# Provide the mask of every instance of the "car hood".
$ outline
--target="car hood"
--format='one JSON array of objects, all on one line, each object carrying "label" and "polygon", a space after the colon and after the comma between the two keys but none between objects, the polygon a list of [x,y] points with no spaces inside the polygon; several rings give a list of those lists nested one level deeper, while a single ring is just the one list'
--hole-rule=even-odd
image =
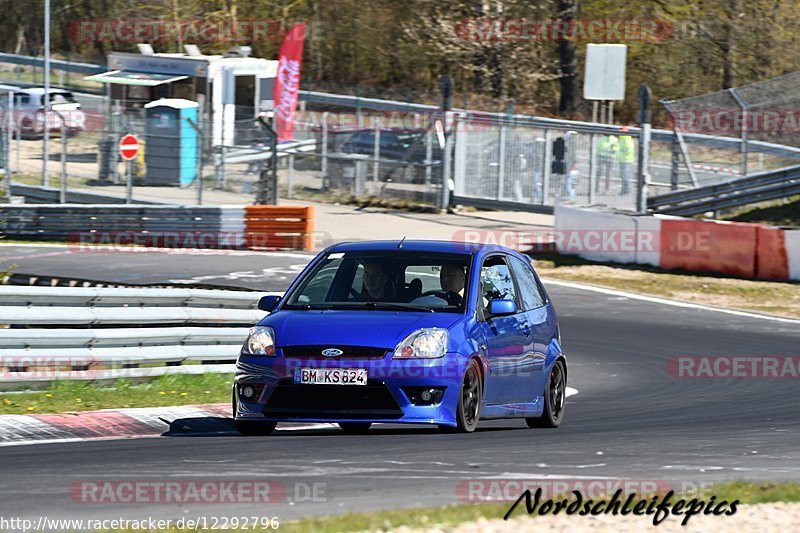
[{"label": "car hood", "polygon": [[392,349],[410,333],[420,328],[433,327],[448,328],[464,317],[463,313],[441,313],[371,310],[366,311],[354,310],[340,310],[308,311],[283,310],[264,318],[259,324],[271,326],[275,332],[277,346],[312,345],[322,344],[368,346]]}]

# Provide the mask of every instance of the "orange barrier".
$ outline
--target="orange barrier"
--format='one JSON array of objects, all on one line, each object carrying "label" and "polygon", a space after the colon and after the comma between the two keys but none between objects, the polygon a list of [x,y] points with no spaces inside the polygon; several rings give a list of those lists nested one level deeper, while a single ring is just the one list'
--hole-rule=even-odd
[{"label": "orange barrier", "polygon": [[660,267],[667,269],[682,269],[696,271],[717,272],[745,278],[754,278],[756,274],[756,259],[757,225],[742,223],[722,223],[691,220],[682,220],[664,219],[661,223],[661,246]]},{"label": "orange barrier", "polygon": [[785,280],[789,280],[789,263],[785,238],[785,234],[783,229],[758,225],[757,233],[756,277],[762,279]]},{"label": "orange barrier", "polygon": [[315,212],[313,206],[287,206],[254,205],[245,207],[245,244],[248,249],[301,249],[310,251],[314,249],[314,216]]}]

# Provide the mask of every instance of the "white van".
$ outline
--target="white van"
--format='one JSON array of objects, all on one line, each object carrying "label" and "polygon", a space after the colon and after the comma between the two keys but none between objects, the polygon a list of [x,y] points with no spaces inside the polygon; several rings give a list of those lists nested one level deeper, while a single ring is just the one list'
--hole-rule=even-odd
[{"label": "white van", "polygon": [[[0,88],[0,107],[4,111],[4,124],[11,119],[15,130],[19,129],[24,135],[38,135],[43,133],[45,127],[44,98],[45,91],[43,87],[25,88],[3,85]],[[86,129],[86,116],[81,107],[70,91],[59,89],[50,89],[49,94],[52,111],[48,120],[50,132],[62,132],[62,120],[68,134],[73,135]],[[8,107],[7,93],[13,93],[14,109],[13,118],[5,115]]]}]

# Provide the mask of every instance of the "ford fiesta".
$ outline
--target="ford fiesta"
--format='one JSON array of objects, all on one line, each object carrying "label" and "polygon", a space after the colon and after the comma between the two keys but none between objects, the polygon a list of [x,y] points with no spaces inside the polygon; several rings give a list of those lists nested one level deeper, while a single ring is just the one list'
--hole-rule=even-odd
[{"label": "ford fiesta", "polygon": [[524,417],[529,427],[558,427],[564,416],[567,371],[555,310],[527,257],[502,246],[433,241],[384,241],[337,244],[315,256],[282,297],[265,296],[258,307],[271,313],[251,329],[237,361],[232,400],[236,429],[245,434],[270,434],[279,421],[334,422],[347,432],[364,432],[374,423],[433,423],[445,431],[473,432],[480,420]]}]

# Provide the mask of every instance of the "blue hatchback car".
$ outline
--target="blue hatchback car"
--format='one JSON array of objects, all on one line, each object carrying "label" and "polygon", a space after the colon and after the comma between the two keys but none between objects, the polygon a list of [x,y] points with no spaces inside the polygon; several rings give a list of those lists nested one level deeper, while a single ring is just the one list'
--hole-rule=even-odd
[{"label": "blue hatchback car", "polygon": [[251,329],[237,360],[232,402],[236,427],[244,434],[270,434],[279,421],[334,422],[347,432],[364,432],[374,423],[433,423],[445,431],[473,432],[480,419],[524,418],[530,427],[558,427],[564,416],[567,368],[554,307],[527,257],[511,249],[494,245],[437,241],[376,241],[338,244],[324,250],[310,262],[282,297],[265,296],[258,307],[271,313]]}]

